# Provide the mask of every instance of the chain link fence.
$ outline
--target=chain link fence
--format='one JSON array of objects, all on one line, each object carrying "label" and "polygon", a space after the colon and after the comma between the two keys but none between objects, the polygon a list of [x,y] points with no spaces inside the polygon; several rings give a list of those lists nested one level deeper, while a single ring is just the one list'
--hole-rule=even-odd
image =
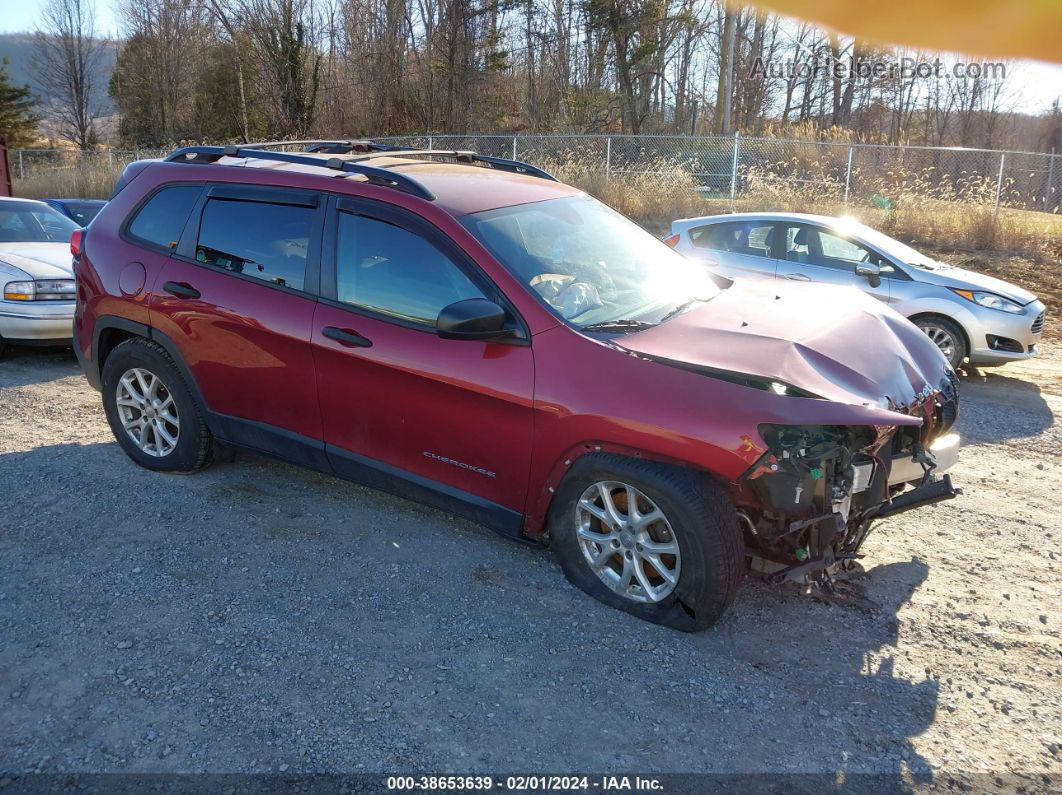
[{"label": "chain link fence", "polygon": [[[532,135],[425,135],[376,139],[413,148],[473,150],[482,154],[516,159],[563,171],[567,164],[599,173],[606,179],[653,178],[692,188],[707,198],[734,200],[758,190],[814,195],[850,203],[888,207],[910,195],[1052,213],[1062,212],[1062,155],[944,147],[892,146],[735,136]],[[109,149],[82,156],[68,150],[11,150],[9,157],[15,195],[95,195],[105,197],[124,165],[134,159],[163,157],[170,149]]]},{"label": "chain link fence", "polygon": [[463,149],[545,165],[571,163],[598,168],[606,177],[652,176],[691,179],[699,192],[710,198],[739,198],[757,187],[833,194],[845,202],[888,204],[907,193],[1053,213],[1062,211],[1062,163],[1059,155],[1038,153],[941,147],[890,146],[737,136],[637,136],[533,135],[417,136],[390,138],[386,141],[416,147]]}]

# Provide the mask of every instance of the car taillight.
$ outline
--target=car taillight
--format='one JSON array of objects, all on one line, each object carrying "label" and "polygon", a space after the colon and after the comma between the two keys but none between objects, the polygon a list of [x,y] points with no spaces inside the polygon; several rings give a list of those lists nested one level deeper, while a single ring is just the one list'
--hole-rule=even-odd
[{"label": "car taillight", "polygon": [[73,257],[79,257],[82,252],[83,239],[85,230],[82,228],[78,228],[72,232],[70,240],[70,250]]},{"label": "car taillight", "polygon": [[675,248],[680,239],[680,235],[674,234],[668,237],[663,239],[662,243],[663,242],[671,248]]}]

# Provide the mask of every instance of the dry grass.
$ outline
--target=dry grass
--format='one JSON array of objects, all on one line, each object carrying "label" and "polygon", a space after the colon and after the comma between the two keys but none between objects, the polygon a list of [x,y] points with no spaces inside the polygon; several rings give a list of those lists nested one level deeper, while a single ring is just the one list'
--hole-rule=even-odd
[{"label": "dry grass", "polygon": [[66,162],[39,164],[29,164],[25,179],[13,178],[13,190],[15,195],[30,198],[96,198],[105,199],[109,197],[125,166],[124,162],[110,162],[104,157],[92,157],[79,161],[72,157]]},{"label": "dry grass", "polygon": [[564,182],[578,187],[653,231],[665,231],[673,219],[704,213],[705,203],[695,190],[696,184],[686,172],[675,168],[665,161],[647,164],[645,174],[625,174],[621,177],[608,178],[598,161],[587,161],[580,158],[571,158],[563,161],[545,163],[541,166]]}]

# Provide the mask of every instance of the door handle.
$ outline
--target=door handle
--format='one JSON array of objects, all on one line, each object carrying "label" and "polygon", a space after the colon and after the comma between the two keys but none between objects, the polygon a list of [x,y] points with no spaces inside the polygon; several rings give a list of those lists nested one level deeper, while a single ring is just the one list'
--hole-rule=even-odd
[{"label": "door handle", "polygon": [[172,282],[166,282],[163,286],[164,291],[182,299],[199,299],[201,296],[200,292],[193,287],[185,283],[180,283]]},{"label": "door handle", "polygon": [[350,347],[371,347],[373,342],[350,329],[344,329],[336,327],[328,326],[323,329],[323,335],[338,342],[343,345]]},{"label": "door handle", "polygon": [[792,273],[785,274],[785,278],[790,280],[807,282],[812,281],[810,277],[804,274],[796,272],[790,272]]}]

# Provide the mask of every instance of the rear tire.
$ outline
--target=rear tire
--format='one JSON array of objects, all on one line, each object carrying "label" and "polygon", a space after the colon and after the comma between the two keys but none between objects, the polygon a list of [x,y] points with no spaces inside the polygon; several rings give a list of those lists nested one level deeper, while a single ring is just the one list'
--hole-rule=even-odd
[{"label": "rear tire", "polygon": [[[648,621],[688,632],[703,630],[717,621],[732,603],[745,572],[743,543],[734,507],[726,491],[705,474],[618,455],[585,454],[574,465],[555,495],[549,515],[550,544],[569,581],[601,602]],[[617,523],[622,532],[614,532],[593,512],[604,498],[586,507],[603,488],[624,521]],[[631,531],[657,508],[661,518],[648,529],[651,537]],[[607,558],[609,544],[616,553],[595,568],[593,561]],[[674,554],[653,553],[655,549],[674,548]],[[622,584],[629,565],[632,573],[625,589]],[[628,509],[632,496],[637,506],[632,515]],[[649,556],[664,564],[654,564]]]},{"label": "rear tire", "polygon": [[916,318],[913,322],[920,329],[934,342],[948,360],[953,369],[958,369],[968,355],[968,351],[963,332],[955,322],[941,316],[925,316]]},{"label": "rear tire", "polygon": [[173,360],[162,347],[147,339],[136,337],[120,344],[107,356],[101,374],[103,400],[106,416],[117,442],[135,463],[150,470],[172,472],[195,472],[211,461],[212,437],[203,419],[201,410]]}]

